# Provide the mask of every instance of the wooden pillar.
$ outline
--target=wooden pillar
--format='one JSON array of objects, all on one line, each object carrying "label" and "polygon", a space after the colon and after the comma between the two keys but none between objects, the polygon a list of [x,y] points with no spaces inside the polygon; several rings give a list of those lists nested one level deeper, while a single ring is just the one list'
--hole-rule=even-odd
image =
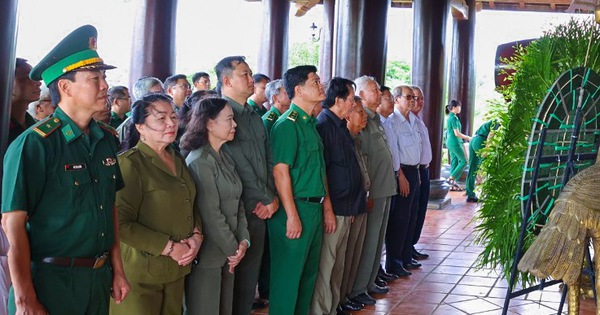
[{"label": "wooden pillar", "polygon": [[[2,0],[0,3],[0,41],[4,47],[0,51],[0,144],[0,179],[2,178],[3,170],[3,164],[4,154],[6,150],[8,139],[8,132],[10,120],[10,112],[13,83],[16,60],[16,32],[18,12],[18,0]],[[1,179],[0,181],[0,192],[1,190]]]},{"label": "wooden pillar", "polygon": [[430,165],[430,178],[435,179],[440,178],[443,131],[444,107],[443,101],[445,54],[445,27],[449,9],[447,0],[432,1],[428,0],[415,0],[413,3],[414,19],[412,83],[422,88],[425,98],[425,102],[422,114],[423,120],[429,129],[429,134],[432,147],[433,159]]},{"label": "wooden pillar", "polygon": [[391,4],[391,0],[378,0],[369,2],[362,0],[336,0],[337,16],[335,36],[335,46],[334,75],[344,77],[352,80],[359,76],[366,75],[375,77],[379,82],[383,82],[387,47],[387,14]]},{"label": "wooden pillar", "polygon": [[288,37],[290,6],[289,1],[273,0],[263,0],[263,17],[262,38],[258,56],[258,68],[253,72],[259,72],[267,75],[272,79],[280,79],[287,68],[288,44]]},{"label": "wooden pillar", "polygon": [[334,53],[333,54],[334,32],[335,8],[335,0],[323,0],[323,25],[321,37],[320,48],[319,71],[319,75],[322,82],[327,82],[332,78]]},{"label": "wooden pillar", "polygon": [[147,76],[153,76],[158,78],[163,81],[167,77],[173,74],[175,66],[175,33],[177,8],[177,0],[138,0],[140,4],[138,9],[134,27],[132,46],[132,53],[130,75],[130,88],[140,77]]},{"label": "wooden pillar", "polygon": [[468,19],[453,19],[453,28],[452,55],[450,69],[449,92],[449,100],[454,99],[459,100],[462,104],[462,110],[460,115],[460,119],[462,124],[462,133],[470,135],[474,132],[473,128],[473,124],[475,109],[475,88],[476,84],[474,56],[474,38],[476,17],[475,0],[467,0],[468,10]]}]

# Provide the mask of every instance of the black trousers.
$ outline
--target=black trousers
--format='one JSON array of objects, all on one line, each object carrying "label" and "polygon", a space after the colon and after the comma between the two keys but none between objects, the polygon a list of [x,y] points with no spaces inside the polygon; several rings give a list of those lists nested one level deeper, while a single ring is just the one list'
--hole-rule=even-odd
[{"label": "black trousers", "polygon": [[418,203],[418,211],[414,233],[412,241],[412,245],[416,245],[418,242],[421,234],[425,219],[427,210],[428,199],[429,197],[430,187],[429,168],[419,168],[420,179],[420,183]]},{"label": "black trousers", "polygon": [[410,185],[410,191],[408,195],[404,197],[398,194],[393,197],[388,223],[385,242],[386,246],[386,270],[393,271],[400,268],[404,262],[408,263],[412,259],[413,237],[416,225],[418,210],[419,186],[419,170],[415,167],[402,167],[402,170]]}]

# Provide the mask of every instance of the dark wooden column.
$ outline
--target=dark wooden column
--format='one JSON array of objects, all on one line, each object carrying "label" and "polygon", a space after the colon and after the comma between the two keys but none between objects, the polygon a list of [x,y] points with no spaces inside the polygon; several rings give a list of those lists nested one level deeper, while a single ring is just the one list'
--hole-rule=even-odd
[{"label": "dark wooden column", "polygon": [[375,77],[380,83],[384,79],[387,42],[387,14],[391,4],[391,0],[380,0],[367,2],[363,0],[336,0],[337,13],[335,38],[336,44],[334,75],[344,77],[352,80],[360,75],[369,75]]},{"label": "dark wooden column", "polygon": [[453,31],[452,54],[450,70],[449,91],[449,100],[454,99],[459,100],[462,104],[462,110],[460,116],[463,133],[470,135],[474,132],[473,128],[473,124],[475,109],[475,88],[476,84],[474,56],[474,38],[476,17],[475,0],[467,0],[468,10],[467,20],[461,17],[453,19]]},{"label": "dark wooden column", "polygon": [[177,8],[177,0],[142,0],[136,17],[132,45],[132,53],[130,75],[130,88],[141,76],[154,76],[162,80],[173,74],[175,62],[175,32]]},{"label": "dark wooden column", "polygon": [[321,81],[325,82],[330,80],[332,78],[333,62],[334,25],[335,15],[335,0],[323,0],[323,25],[320,44],[319,74]]},{"label": "dark wooden column", "polygon": [[[0,50],[0,143],[0,179],[2,178],[3,170],[3,164],[4,154],[6,150],[8,139],[8,131],[10,119],[10,112],[13,82],[16,59],[16,37],[17,15],[18,0],[4,0],[0,2],[0,41],[3,46]],[[1,190],[1,179],[0,181],[0,192]]]},{"label": "dark wooden column", "polygon": [[258,68],[254,71],[265,74],[272,79],[277,79],[281,78],[286,69],[288,52],[288,37],[290,6],[289,1],[273,0],[263,0],[263,17],[262,38],[258,56]]},{"label": "dark wooden column", "polygon": [[412,83],[421,87],[425,97],[425,102],[422,114],[423,120],[429,129],[429,133],[433,154],[433,159],[430,165],[430,178],[435,179],[440,177],[442,145],[443,118],[445,114],[443,101],[445,50],[444,44],[445,40],[445,27],[449,9],[447,0],[432,1],[428,0],[415,0],[413,4],[414,18]]}]

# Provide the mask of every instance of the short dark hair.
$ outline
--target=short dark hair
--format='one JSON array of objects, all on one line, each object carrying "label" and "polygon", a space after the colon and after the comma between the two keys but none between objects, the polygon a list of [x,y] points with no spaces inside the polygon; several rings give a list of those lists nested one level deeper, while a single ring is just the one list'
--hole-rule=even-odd
[{"label": "short dark hair", "polygon": [[335,104],[335,99],[340,98],[346,100],[348,96],[354,96],[350,94],[350,89],[353,88],[355,89],[356,86],[353,81],[343,78],[339,77],[335,77],[330,80],[326,92],[326,98],[322,102],[322,108],[329,108]]},{"label": "short dark hair", "polygon": [[246,63],[244,56],[228,56],[219,61],[215,67],[216,76],[218,81],[215,89],[220,95],[223,82],[223,77],[231,75],[234,69],[234,62],[242,63]]},{"label": "short dark hair", "polygon": [[197,72],[193,74],[192,79],[192,83],[195,83],[202,78],[205,77],[210,79],[210,77],[208,73],[204,72]]},{"label": "short dark hair", "polygon": [[267,81],[267,83],[271,81],[271,79],[267,76],[265,74],[259,73],[257,73],[252,76],[253,78],[254,84],[260,83],[262,81]]},{"label": "short dark hair", "polygon": [[57,106],[61,99],[58,87],[58,82],[63,79],[65,79],[73,82],[75,81],[75,77],[76,71],[72,71],[65,73],[54,80],[48,85],[48,88],[50,93],[51,103],[56,106]]},{"label": "short dark hair", "polygon": [[163,88],[164,88],[166,94],[169,88],[175,86],[179,80],[184,79],[185,79],[187,83],[187,76],[183,74],[177,74],[170,76],[165,79]]},{"label": "short dark hair", "polygon": [[114,86],[109,89],[107,93],[108,100],[109,104],[113,103],[115,99],[121,98],[125,96],[125,92],[128,91],[128,88],[124,86]]},{"label": "short dark hair", "polygon": [[312,65],[302,65],[287,70],[284,74],[284,85],[290,99],[291,101],[295,96],[294,90],[296,86],[304,84],[308,78],[309,73],[317,73],[317,68]]},{"label": "short dark hair", "polygon": [[26,64],[28,60],[25,60],[27,59],[17,57],[16,60],[15,68],[17,68]]},{"label": "short dark hair", "polygon": [[390,87],[383,85],[381,87],[380,85],[380,90],[382,93],[386,91],[390,92],[391,95],[391,91]]},{"label": "short dark hair", "polygon": [[198,103],[201,99],[209,97],[217,97],[218,95],[216,91],[210,90],[199,90],[194,92],[188,97],[187,97],[182,106],[179,110],[178,113],[180,126],[185,126],[189,121],[189,117],[192,109],[194,105]]},{"label": "short dark hair", "polygon": [[449,113],[453,108],[457,107],[462,106],[461,102],[457,100],[451,100],[446,107],[447,113]]},{"label": "short dark hair", "polygon": [[150,113],[148,108],[158,101],[163,101],[167,102],[173,106],[172,99],[166,95],[161,93],[151,93],[144,96],[139,100],[138,100],[132,105],[131,116],[131,124],[129,124],[129,130],[128,137],[123,140],[121,148],[121,152],[125,151],[135,146],[139,140],[140,136],[136,128],[135,124],[141,124],[145,122]]},{"label": "short dark hair", "polygon": [[214,120],[225,107],[228,104],[226,100],[218,97],[209,97],[200,100],[198,103],[193,105],[190,120],[182,137],[180,142],[180,146],[183,150],[190,151],[196,150],[208,142],[208,134],[207,125],[209,120]]}]

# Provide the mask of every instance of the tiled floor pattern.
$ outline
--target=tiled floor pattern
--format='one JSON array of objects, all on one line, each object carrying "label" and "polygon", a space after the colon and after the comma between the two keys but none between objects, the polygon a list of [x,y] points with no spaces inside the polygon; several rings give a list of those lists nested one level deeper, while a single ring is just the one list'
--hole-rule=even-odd
[{"label": "tiled floor pattern", "polygon": [[[496,271],[487,269],[479,270],[473,267],[481,247],[473,243],[473,229],[475,225],[472,221],[477,209],[475,204],[466,203],[462,192],[451,192],[452,204],[442,210],[429,210],[418,248],[422,252],[428,253],[430,257],[426,260],[419,261],[424,265],[407,278],[390,282],[390,293],[382,295],[374,295],[378,303],[351,314],[358,315],[395,315],[399,314],[412,315],[460,315],[467,314],[492,315],[501,314],[506,293],[507,283]],[[508,314],[529,315],[557,314],[561,292],[558,284],[539,291],[535,291],[511,300]],[[595,314],[595,305],[592,299],[582,301],[580,314]],[[268,314],[268,308],[252,312],[256,315]],[[563,314],[568,313],[566,304],[563,309]]]}]

